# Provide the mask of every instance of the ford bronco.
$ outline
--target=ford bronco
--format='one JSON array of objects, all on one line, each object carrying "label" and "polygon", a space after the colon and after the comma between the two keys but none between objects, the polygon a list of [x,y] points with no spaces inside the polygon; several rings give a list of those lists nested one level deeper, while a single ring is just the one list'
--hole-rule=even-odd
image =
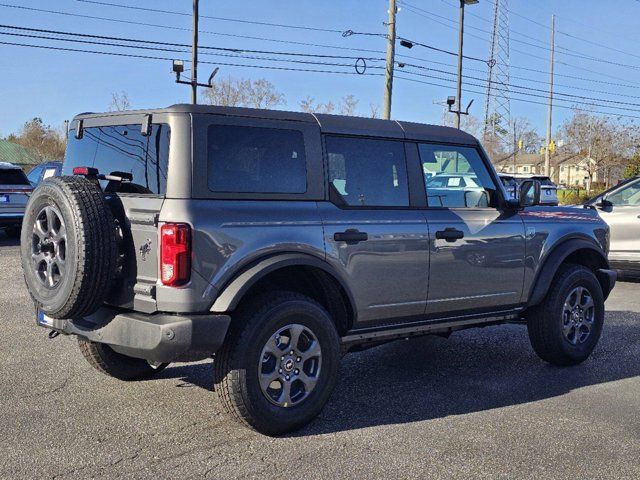
[{"label": "ford bronco", "polygon": [[456,129],[399,121],[225,107],[177,105],[157,110],[78,115],[73,121],[62,176],[46,179],[36,188],[27,205],[21,236],[21,258],[26,284],[37,308],[37,323],[55,334],[76,335],[84,358],[101,372],[123,380],[145,379],[157,374],[171,362],[214,358],[214,388],[225,410],[238,421],[270,436],[294,430],[310,422],[326,403],[336,382],[342,354],[389,341],[427,334],[447,335],[461,329],[509,322],[526,324],[533,349],[543,360],[559,366],[577,365],[588,357],[599,340],[604,320],[604,302],[617,280],[607,261],[609,230],[595,210],[539,206],[540,184],[524,181],[517,199],[509,198],[481,145],[474,137]]}]

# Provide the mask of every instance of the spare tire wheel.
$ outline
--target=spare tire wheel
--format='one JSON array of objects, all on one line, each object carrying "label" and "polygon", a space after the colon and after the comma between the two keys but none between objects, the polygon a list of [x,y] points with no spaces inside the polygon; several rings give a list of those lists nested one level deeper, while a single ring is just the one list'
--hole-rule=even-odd
[{"label": "spare tire wheel", "polygon": [[109,292],[116,268],[117,254],[116,232],[111,211],[104,198],[104,194],[99,185],[83,177],[66,176],[48,179],[35,189],[26,207],[21,234],[21,257],[24,276],[28,290],[38,309],[53,318],[80,318],[94,313],[103,303]]}]

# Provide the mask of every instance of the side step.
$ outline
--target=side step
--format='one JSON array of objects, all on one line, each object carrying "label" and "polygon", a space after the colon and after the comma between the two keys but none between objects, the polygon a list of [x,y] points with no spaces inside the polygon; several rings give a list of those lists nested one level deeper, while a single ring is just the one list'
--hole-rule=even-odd
[{"label": "side step", "polygon": [[522,309],[518,309],[505,312],[497,312],[488,314],[447,318],[434,320],[422,320],[408,324],[406,323],[391,327],[387,326],[352,330],[345,336],[341,340],[343,348],[366,343],[375,343],[421,335],[449,333],[453,331],[480,325],[485,326],[509,322],[520,318]]}]

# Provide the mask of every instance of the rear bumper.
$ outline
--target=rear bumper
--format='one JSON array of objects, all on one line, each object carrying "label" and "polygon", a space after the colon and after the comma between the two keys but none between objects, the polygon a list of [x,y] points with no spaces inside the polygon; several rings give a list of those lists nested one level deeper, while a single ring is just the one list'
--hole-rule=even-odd
[{"label": "rear bumper", "polygon": [[103,307],[95,314],[80,320],[53,320],[53,329],[65,334],[76,335],[94,342],[107,344],[119,353],[156,362],[193,361],[209,357],[220,348],[225,338],[231,317],[222,314],[186,315],[158,313],[149,315],[136,312],[123,312]]}]

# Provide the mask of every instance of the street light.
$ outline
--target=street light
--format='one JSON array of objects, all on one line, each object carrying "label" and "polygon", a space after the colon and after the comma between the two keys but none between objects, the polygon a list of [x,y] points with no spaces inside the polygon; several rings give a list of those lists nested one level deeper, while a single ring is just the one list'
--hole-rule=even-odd
[{"label": "street light", "polygon": [[479,3],[479,0],[460,0],[459,32],[458,66],[457,91],[457,97],[458,107],[456,111],[456,126],[459,130],[460,127],[462,111],[462,71],[463,49],[464,19],[464,9],[465,5],[471,5]]}]

